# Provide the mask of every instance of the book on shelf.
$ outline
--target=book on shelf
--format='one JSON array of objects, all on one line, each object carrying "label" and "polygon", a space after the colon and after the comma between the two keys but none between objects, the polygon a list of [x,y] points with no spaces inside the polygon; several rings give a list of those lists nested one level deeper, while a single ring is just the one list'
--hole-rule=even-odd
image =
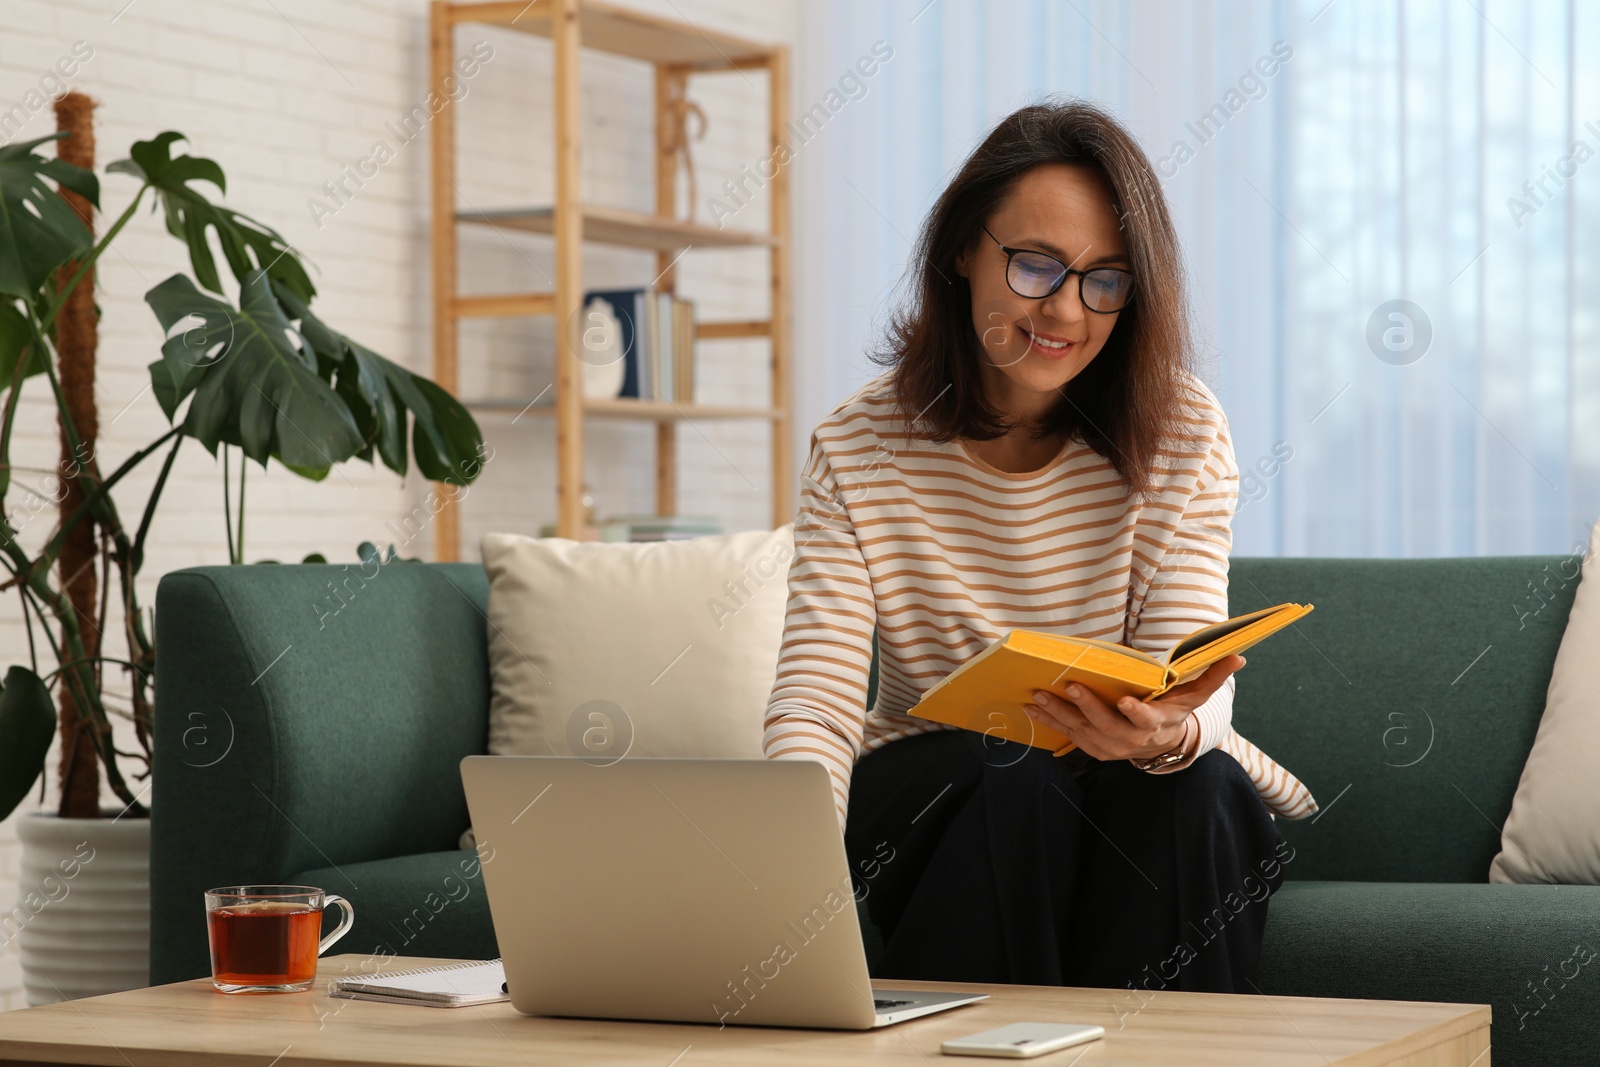
[{"label": "book on shelf", "polygon": [[1215,662],[1250,647],[1313,611],[1313,605],[1284,603],[1199,628],[1176,644],[1164,659],[1109,641],[1013,629],[931,687],[908,714],[972,730],[990,736],[1057,751],[1075,747],[1063,733],[1030,719],[1022,709],[1036,689],[1061,693],[1070,681],[1080,684],[1110,704],[1128,694],[1145,701],[1196,678]]},{"label": "book on shelf", "polygon": [[673,314],[674,298],[671,293],[655,291],[652,306],[655,316],[651,322],[649,330],[653,343],[651,350],[654,356],[650,379],[652,383],[651,398],[658,400],[675,400],[671,390],[675,375],[674,366],[675,333],[673,329]]},{"label": "book on shelf", "polygon": [[[633,542],[679,540],[724,533],[720,520],[713,516],[701,515],[680,516],[622,515],[586,525],[580,536],[579,540],[610,542]],[[543,538],[556,537],[556,523],[545,523],[540,528],[538,536]]]},{"label": "book on shelf", "polygon": [[707,515],[685,515],[667,516],[645,515],[623,515],[610,517],[599,525],[600,540],[606,542],[634,542],[680,540],[721,534],[723,530],[719,518]]},{"label": "book on shelf", "polygon": [[695,338],[695,303],[690,299],[676,299],[673,306],[673,323],[675,360],[672,386],[674,399],[681,403],[694,403],[693,377]]},{"label": "book on shelf", "polygon": [[683,401],[693,396],[694,303],[654,287],[590,291],[585,294],[582,322],[577,336],[585,399],[628,398],[659,401]]}]

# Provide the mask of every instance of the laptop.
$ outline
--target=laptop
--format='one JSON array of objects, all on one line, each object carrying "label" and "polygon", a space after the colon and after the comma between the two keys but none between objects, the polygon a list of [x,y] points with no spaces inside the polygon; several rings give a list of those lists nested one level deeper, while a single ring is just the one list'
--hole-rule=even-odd
[{"label": "laptop", "polygon": [[812,761],[660,759],[628,758],[604,766],[575,757],[468,756],[460,766],[512,1006],[526,1014],[699,1023],[868,1030],[982,1000],[987,994],[933,993],[877,988],[870,981],[844,845],[837,824],[830,775]]}]

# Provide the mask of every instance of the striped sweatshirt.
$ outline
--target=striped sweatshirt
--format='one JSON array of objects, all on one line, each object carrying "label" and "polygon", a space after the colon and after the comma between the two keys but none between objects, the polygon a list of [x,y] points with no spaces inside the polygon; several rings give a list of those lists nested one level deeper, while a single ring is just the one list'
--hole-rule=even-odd
[{"label": "striped sweatshirt", "polygon": [[[928,688],[1014,628],[1114,641],[1161,658],[1191,631],[1227,618],[1228,558],[1239,477],[1225,416],[1211,391],[1195,377],[1185,379],[1183,408],[1160,452],[1150,492],[1133,500],[1113,466],[1076,435],[1040,470],[1020,474],[1000,471],[969,452],[961,440],[939,443],[907,434],[886,372],[853,393],[815,429],[801,479],[783,635],[774,687],[765,713],[763,748],[768,757],[817,759],[830,770],[841,829],[847,817],[851,768],[862,755],[898,739],[952,727],[907,715]],[[1303,784],[1232,729],[1233,678],[1192,714],[1190,754],[1172,772],[1219,746],[1239,761],[1270,811],[1293,820],[1318,810]],[[873,708],[865,704],[876,627],[880,675]]]}]

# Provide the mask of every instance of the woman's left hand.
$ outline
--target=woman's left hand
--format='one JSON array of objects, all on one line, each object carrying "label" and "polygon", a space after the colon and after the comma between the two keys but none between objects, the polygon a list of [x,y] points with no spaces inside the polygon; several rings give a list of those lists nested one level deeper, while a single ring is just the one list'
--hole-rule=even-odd
[{"label": "woman's left hand", "polygon": [[1187,717],[1221,687],[1229,676],[1245,665],[1245,658],[1236,654],[1221,659],[1192,681],[1172,688],[1157,699],[1145,701],[1129,696],[1121,697],[1113,707],[1081,684],[1068,684],[1064,695],[1036,689],[1033,703],[1023,706],[1030,718],[1065,734],[1081,749],[1096,760],[1149,759],[1171,751],[1183,740]]}]

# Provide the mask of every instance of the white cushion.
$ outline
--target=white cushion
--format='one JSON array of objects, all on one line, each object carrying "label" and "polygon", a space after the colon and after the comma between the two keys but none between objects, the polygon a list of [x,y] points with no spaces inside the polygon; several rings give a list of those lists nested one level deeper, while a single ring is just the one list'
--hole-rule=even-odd
[{"label": "white cushion", "polygon": [[1502,850],[1491,863],[1490,882],[1600,885],[1600,789],[1595,788],[1595,764],[1600,755],[1600,561],[1600,525],[1594,527],[1570,614],[1555,661],[1543,714],[1502,834]]},{"label": "white cushion", "polygon": [[652,757],[761,758],[764,713],[775,679],[786,610],[788,565],[793,553],[792,523],[776,529],[662,542],[607,543],[489,533],[482,541],[482,557],[489,577],[488,644],[492,686],[488,743],[491,754],[576,756],[609,763],[628,755]]},{"label": "white cushion", "polygon": [[[654,543],[606,543],[506,534],[486,534],[480,550],[490,583],[487,632],[491,679],[489,752],[510,755],[575,755],[603,765],[628,756],[760,759],[764,712],[775,681],[787,602],[787,572],[793,553],[793,523],[771,530]],[[459,842],[464,849],[476,846],[470,826]]]}]

